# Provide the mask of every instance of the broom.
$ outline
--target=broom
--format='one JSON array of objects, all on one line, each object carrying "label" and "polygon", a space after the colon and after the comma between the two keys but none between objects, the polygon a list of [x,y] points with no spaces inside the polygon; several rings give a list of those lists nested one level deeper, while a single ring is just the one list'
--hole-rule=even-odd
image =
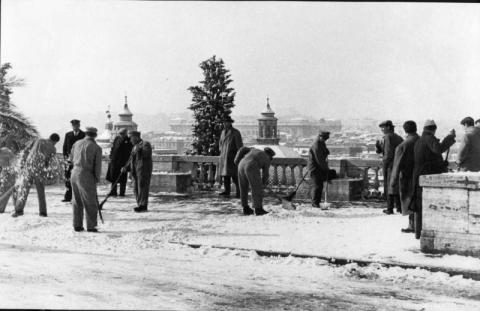
[{"label": "broom", "polygon": [[320,206],[321,210],[327,210],[331,207],[331,203],[328,203],[327,196],[328,190],[328,186],[329,182],[327,181],[326,180],[325,194],[325,198],[323,203],[320,203]]}]

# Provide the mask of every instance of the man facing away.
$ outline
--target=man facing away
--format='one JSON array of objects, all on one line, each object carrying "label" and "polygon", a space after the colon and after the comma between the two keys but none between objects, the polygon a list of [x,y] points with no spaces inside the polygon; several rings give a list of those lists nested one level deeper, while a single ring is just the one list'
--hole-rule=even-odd
[{"label": "man facing away", "polygon": [[474,121],[472,117],[467,117],[461,120],[461,124],[464,127],[465,133],[461,141],[458,151],[457,161],[458,167],[460,171],[471,171],[476,172],[480,171],[480,128],[474,126]]},{"label": "man facing away", "polygon": [[[236,157],[244,157],[240,160],[235,158],[235,162],[238,163],[238,172],[240,191],[241,202],[243,209],[243,213],[246,215],[252,215],[255,211],[255,215],[260,216],[269,213],[263,209],[263,189],[268,184],[270,163],[275,154],[275,153],[271,148],[267,147],[262,150],[264,151],[252,148],[248,153],[244,154],[242,147],[238,152]],[[254,212],[248,205],[248,194],[249,188],[251,188]]]},{"label": "man facing away", "polygon": [[39,203],[39,215],[43,217],[47,217],[47,207],[45,195],[45,191],[46,173],[48,169],[52,167],[52,162],[56,156],[56,150],[55,145],[60,139],[59,135],[55,133],[50,135],[49,139],[37,139],[31,142],[25,149],[20,160],[19,168],[16,174],[16,180],[13,192],[13,197],[15,210],[12,214],[12,218],[24,215],[24,210],[29,192],[32,184],[35,184]]},{"label": "man facing away", "polygon": [[[63,155],[65,160],[68,161],[74,143],[84,138],[85,134],[80,128],[80,121],[76,119],[71,120],[72,131],[66,133],[65,135],[63,147]],[[65,169],[65,183],[66,191],[62,202],[70,202],[72,198],[72,189],[70,181],[71,174],[73,167],[70,162]]]},{"label": "man facing away", "polygon": [[407,233],[414,232],[414,211],[416,210],[415,203],[415,190],[413,177],[414,163],[414,147],[419,137],[417,133],[417,124],[413,121],[406,121],[403,125],[404,130],[407,135],[405,139],[396,149],[389,185],[391,189],[396,189],[398,186],[400,201],[401,203],[402,215],[409,217],[408,227],[400,231]]},{"label": "man facing away", "polygon": [[395,149],[403,140],[399,135],[394,132],[394,126],[391,120],[387,120],[379,124],[380,129],[384,135],[382,143],[377,140],[376,147],[376,152],[383,155],[382,161],[383,163],[382,169],[384,178],[383,182],[384,186],[384,191],[387,201],[387,209],[382,212],[389,214],[394,214],[394,206],[396,206],[397,212],[401,213],[401,206],[399,197],[398,192],[398,188],[389,189],[390,183],[390,177],[395,155]]},{"label": "man facing away", "polygon": [[441,155],[455,143],[455,131],[452,129],[448,135],[440,142],[438,138],[435,137],[437,127],[434,120],[426,120],[421,137],[416,141],[414,148],[414,170],[413,174],[414,180],[416,205],[415,216],[415,235],[418,240],[420,238],[422,226],[422,187],[419,186],[419,175],[439,174],[449,171],[448,170],[447,166]]},{"label": "man facing away", "polygon": [[100,180],[102,160],[102,148],[96,143],[95,138],[97,135],[97,129],[93,127],[86,127],[86,137],[74,144],[70,156],[70,160],[73,166],[71,177],[71,184],[73,196],[73,226],[75,231],[79,232],[84,230],[83,223],[84,210],[86,219],[87,231],[92,232],[96,232],[98,207],[97,188],[97,184]]},{"label": "man facing away", "polygon": [[238,169],[234,162],[234,160],[238,150],[243,146],[242,138],[240,132],[236,129],[232,127],[233,119],[229,116],[223,119],[224,128],[221,134],[219,143],[220,154],[217,175],[217,180],[223,179],[224,189],[225,190],[218,195],[229,197],[231,190],[231,182],[233,181],[236,187],[236,197],[240,197],[240,194],[238,182]]},{"label": "man facing away", "polygon": [[328,165],[327,158],[330,152],[326,146],[326,142],[329,138],[331,132],[325,131],[321,131],[316,139],[310,148],[309,153],[307,168],[309,172],[310,176],[310,181],[311,185],[310,192],[312,206],[316,208],[320,207],[319,202],[320,204],[323,188],[323,183],[328,180],[329,169]]},{"label": "man facing away", "polygon": [[123,128],[118,132],[118,136],[116,136],[112,145],[110,153],[110,161],[107,173],[106,180],[112,183],[110,195],[115,196],[117,195],[117,185],[113,185],[118,178],[118,183],[120,186],[120,196],[125,196],[125,193],[127,181],[127,174],[121,174],[121,168],[126,165],[128,161],[133,147],[127,135],[127,128]]},{"label": "man facing away", "polygon": [[134,208],[134,212],[148,212],[148,202],[150,183],[153,168],[152,155],[152,148],[150,143],[141,139],[141,133],[137,131],[129,131],[129,138],[133,145],[130,162],[125,165],[122,169],[122,172],[130,171],[133,179],[133,189],[137,204],[137,207]]}]

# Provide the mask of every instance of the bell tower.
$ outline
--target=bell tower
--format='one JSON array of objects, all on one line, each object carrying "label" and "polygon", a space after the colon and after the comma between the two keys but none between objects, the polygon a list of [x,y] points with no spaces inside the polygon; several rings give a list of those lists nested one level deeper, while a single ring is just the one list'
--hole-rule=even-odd
[{"label": "bell tower", "polygon": [[258,119],[259,123],[259,134],[257,138],[257,143],[264,145],[278,145],[279,141],[277,129],[277,123],[278,119],[274,116],[275,112],[271,109],[268,96],[267,97],[267,103],[266,110],[261,113],[261,118]]}]

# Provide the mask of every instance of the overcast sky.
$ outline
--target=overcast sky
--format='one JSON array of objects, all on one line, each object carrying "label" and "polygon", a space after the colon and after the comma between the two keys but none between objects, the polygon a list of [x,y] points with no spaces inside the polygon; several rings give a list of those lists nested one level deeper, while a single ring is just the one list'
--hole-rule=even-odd
[{"label": "overcast sky", "polygon": [[237,94],[234,115],[256,114],[264,108],[267,94],[275,111],[282,114],[298,112],[309,116],[331,118],[359,117],[420,119],[429,117],[462,119],[466,114],[480,119],[480,4],[464,4],[280,2],[208,2],[94,1],[2,0],[1,62],[12,62],[12,73],[25,79],[27,85],[16,89],[13,98],[18,107],[28,115],[60,111],[74,115],[85,112],[104,111],[109,104],[114,112],[122,108],[124,92],[128,93],[131,111],[148,113],[185,111],[191,99],[188,87],[202,79],[199,63],[215,54],[223,59],[231,72]]}]

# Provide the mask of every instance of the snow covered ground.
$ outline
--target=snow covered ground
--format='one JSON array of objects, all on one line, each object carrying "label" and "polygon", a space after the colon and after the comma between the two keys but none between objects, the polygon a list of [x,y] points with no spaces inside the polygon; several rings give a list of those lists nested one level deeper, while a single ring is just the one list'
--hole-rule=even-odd
[{"label": "snow covered ground", "polygon": [[425,256],[418,251],[419,243],[412,235],[399,233],[408,219],[399,215],[385,216],[378,203],[355,203],[343,208],[321,211],[301,205],[297,211],[284,210],[272,200],[265,206],[271,213],[264,217],[242,216],[236,200],[224,200],[211,196],[184,198],[180,196],[160,196],[151,198],[150,213],[133,214],[134,201],[131,195],[126,198],[112,198],[106,203],[104,212],[105,224],[99,225],[100,233],[73,232],[70,204],[60,202],[63,189],[51,186],[47,191],[49,218],[39,218],[35,192],[31,192],[23,218],[11,218],[8,213],[0,214],[0,308],[35,308],[219,310],[480,310],[480,283],[460,276],[451,277],[441,272],[434,273],[421,269],[386,268],[376,264],[360,267],[355,264],[335,267],[320,259],[285,257],[260,257],[255,252],[204,247],[194,249],[169,242],[183,242],[365,259],[374,259],[476,269],[480,268],[478,259],[464,256]]}]

